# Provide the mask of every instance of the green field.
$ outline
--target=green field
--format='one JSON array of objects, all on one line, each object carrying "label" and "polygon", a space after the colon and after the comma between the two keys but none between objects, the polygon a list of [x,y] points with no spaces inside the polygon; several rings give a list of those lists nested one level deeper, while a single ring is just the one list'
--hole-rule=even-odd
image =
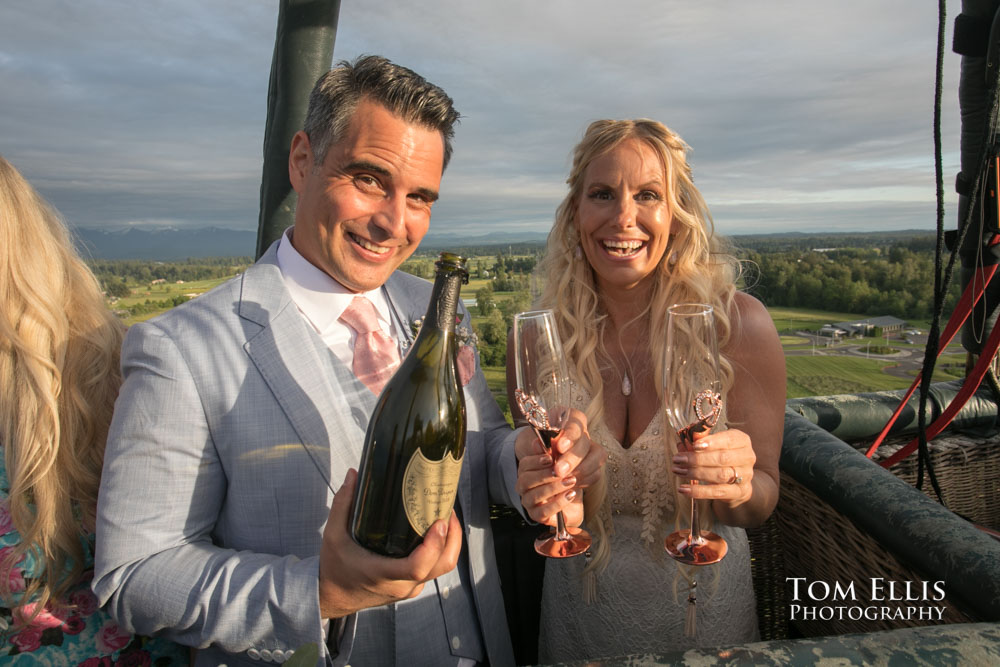
[{"label": "green field", "polygon": [[884,361],[842,356],[786,356],[787,380],[787,397],[791,398],[808,396],[866,392],[883,390],[904,389],[911,383],[906,380],[888,375],[881,370],[887,365]]},{"label": "green field", "polygon": [[490,280],[486,278],[470,278],[469,283],[461,288],[464,298],[474,298],[476,291],[490,284]]},{"label": "green field", "polygon": [[[131,286],[132,294],[109,303],[110,307],[117,311],[148,301],[155,302],[165,301],[181,296],[193,297],[202,294],[233,277],[229,276],[215,279],[175,283],[163,283],[148,285]],[[129,325],[148,319],[169,310],[173,306],[160,308],[136,315],[123,315],[122,320]]]},{"label": "green field", "polygon": [[118,302],[118,306],[125,306],[143,302],[147,299],[156,301],[183,294],[201,294],[229,279],[230,277],[170,284],[162,283],[150,286],[134,287],[132,296],[121,298]]},{"label": "green field", "polygon": [[[886,361],[844,356],[786,356],[787,382],[787,397],[791,398],[905,389],[911,384],[913,373],[906,379],[886,374],[883,369],[888,365]],[[934,381],[947,381],[963,377],[964,355],[944,355],[935,366]],[[959,364],[957,370],[953,364]]]},{"label": "green field", "polygon": [[483,371],[488,385],[498,403],[508,420],[511,421],[506,390],[506,369],[502,367],[483,366]]}]

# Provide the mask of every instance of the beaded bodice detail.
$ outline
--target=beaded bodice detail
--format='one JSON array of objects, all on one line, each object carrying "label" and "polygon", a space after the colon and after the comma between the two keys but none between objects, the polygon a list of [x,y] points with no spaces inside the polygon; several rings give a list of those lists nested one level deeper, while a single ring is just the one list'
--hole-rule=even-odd
[{"label": "beaded bodice detail", "polygon": [[612,525],[623,516],[641,518],[641,536],[644,541],[651,544],[656,541],[666,520],[674,513],[674,500],[667,462],[667,448],[664,413],[657,411],[645,430],[630,448],[624,449],[612,436],[603,423],[590,435],[607,450],[608,458],[606,467],[607,495],[605,511],[610,517]]},{"label": "beaded bodice detail", "polygon": [[[668,463],[668,436],[664,413],[659,409],[630,448],[624,448],[612,434],[603,421],[590,430],[591,438],[605,449],[608,455],[605,471],[607,483],[607,495],[600,517],[612,534],[616,524],[627,518],[641,520],[640,538],[650,546],[661,540],[664,530],[673,516],[675,503]],[[584,412],[590,399],[587,391],[572,381],[574,407]]]}]

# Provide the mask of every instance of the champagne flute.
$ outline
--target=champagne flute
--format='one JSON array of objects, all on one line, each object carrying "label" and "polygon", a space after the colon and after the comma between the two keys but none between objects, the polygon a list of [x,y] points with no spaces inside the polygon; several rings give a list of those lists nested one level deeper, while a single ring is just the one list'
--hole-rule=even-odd
[{"label": "champagne flute", "polygon": [[[722,408],[718,347],[713,310],[708,304],[682,303],[670,306],[666,342],[666,354],[663,382],[663,398],[668,421],[678,434],[678,451],[692,451],[695,441],[711,432],[719,418]],[[691,499],[690,530],[677,530],[666,537],[665,546],[667,553],[676,560],[689,565],[705,565],[719,562],[725,555],[729,546],[722,537],[710,531],[702,530],[699,521],[699,501]],[[691,480],[692,486],[697,484],[697,480]]]},{"label": "champagne flute", "polygon": [[[516,313],[513,326],[516,382],[515,399],[521,412],[539,437],[547,453],[552,455],[551,442],[561,431],[568,416],[571,396],[569,377],[553,312],[549,310]],[[592,541],[590,534],[578,527],[567,528],[562,511],[557,514],[557,525],[555,529],[542,535],[535,540],[535,550],[543,556],[559,558],[574,556],[587,551]]]}]

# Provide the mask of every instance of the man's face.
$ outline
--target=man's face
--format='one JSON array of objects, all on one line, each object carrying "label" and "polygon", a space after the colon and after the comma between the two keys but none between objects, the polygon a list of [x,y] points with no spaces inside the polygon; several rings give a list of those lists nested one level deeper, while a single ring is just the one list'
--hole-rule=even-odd
[{"label": "man's face", "polygon": [[302,256],[350,290],[356,292],[368,291],[381,286],[395,269],[413,253],[428,230],[433,202],[437,199],[443,169],[444,141],[440,132],[405,122],[377,103],[363,99],[358,105],[344,139],[330,146],[322,165],[315,165],[308,137],[301,131],[293,139],[289,160],[290,183],[299,195],[291,243]]}]

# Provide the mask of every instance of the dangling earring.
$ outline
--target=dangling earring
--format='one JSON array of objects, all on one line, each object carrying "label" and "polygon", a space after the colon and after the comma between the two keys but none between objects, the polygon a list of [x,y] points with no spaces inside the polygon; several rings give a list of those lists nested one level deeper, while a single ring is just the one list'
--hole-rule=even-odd
[{"label": "dangling earring", "polygon": [[677,261],[678,257],[678,253],[676,251],[672,251],[668,259],[668,264],[671,266],[675,265]]},{"label": "dangling earring", "polygon": [[582,247],[578,244],[577,244],[574,250],[574,257],[577,261],[578,260],[582,259],[583,257]]}]

